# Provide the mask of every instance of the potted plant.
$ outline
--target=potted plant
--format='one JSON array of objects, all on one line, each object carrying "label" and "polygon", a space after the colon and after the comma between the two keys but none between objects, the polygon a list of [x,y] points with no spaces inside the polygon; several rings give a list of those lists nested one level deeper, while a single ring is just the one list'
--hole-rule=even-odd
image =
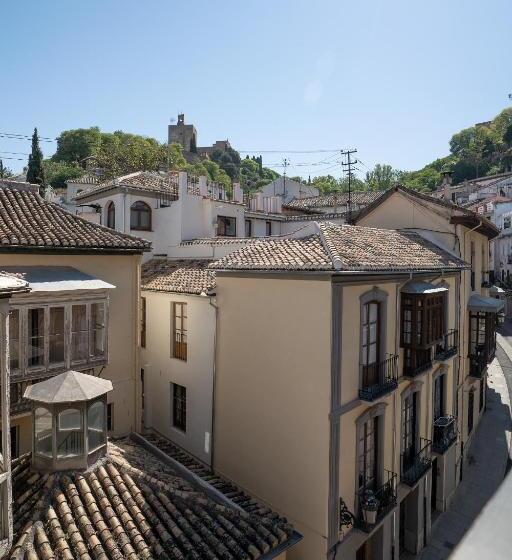
[{"label": "potted plant", "polygon": [[367,525],[373,525],[376,523],[377,513],[379,505],[379,502],[372,490],[366,490],[363,497],[361,505],[364,520]]}]

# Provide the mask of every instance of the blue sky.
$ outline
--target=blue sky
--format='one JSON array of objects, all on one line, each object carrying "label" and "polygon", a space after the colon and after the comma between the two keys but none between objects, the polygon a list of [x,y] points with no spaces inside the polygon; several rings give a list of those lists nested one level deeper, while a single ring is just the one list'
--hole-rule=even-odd
[{"label": "blue sky", "polygon": [[[400,169],[417,169],[437,157],[446,155],[451,134],[474,123],[489,119],[509,104],[508,93],[512,92],[510,30],[512,7],[510,0],[365,0],[355,1],[251,0],[197,1],[149,0],[6,0],[2,5],[0,92],[1,107],[0,132],[30,134],[35,125],[43,136],[55,138],[61,130],[97,125],[104,131],[124,130],[165,140],[168,121],[182,111],[197,128],[201,146],[226,137],[239,150],[309,150],[357,147],[362,172],[376,163],[389,163]],[[275,164],[287,156],[293,166],[289,174],[339,174],[333,154],[276,154],[264,154],[264,163]],[[0,157],[22,157],[4,152],[29,152],[30,143],[0,138]],[[5,159],[6,165],[19,170],[25,162]],[[50,155],[56,144],[41,143],[45,155]],[[296,165],[327,160],[326,164],[308,167]]]}]

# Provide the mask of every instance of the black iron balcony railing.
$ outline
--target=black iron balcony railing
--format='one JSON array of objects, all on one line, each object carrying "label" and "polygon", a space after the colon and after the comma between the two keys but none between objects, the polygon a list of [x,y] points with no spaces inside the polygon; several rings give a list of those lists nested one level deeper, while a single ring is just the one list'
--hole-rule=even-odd
[{"label": "black iron balcony railing", "polygon": [[358,511],[356,519],[358,527],[366,532],[370,532],[397,504],[397,477],[396,473],[385,470],[384,475],[385,483],[377,489],[363,488],[356,494]]},{"label": "black iron balcony railing", "polygon": [[488,360],[486,352],[482,351],[478,351],[474,354],[469,356],[470,364],[469,376],[480,379],[484,376],[487,366]]},{"label": "black iron balcony railing", "polygon": [[411,349],[410,360],[406,355],[404,364],[403,375],[407,377],[414,377],[422,373],[432,367],[433,362],[432,355],[432,348],[426,349]]},{"label": "black iron balcony railing", "polygon": [[457,439],[457,426],[456,417],[449,415],[443,416],[434,421],[433,428],[433,434],[432,449],[434,453],[442,454],[446,452]]},{"label": "black iron balcony railing", "polygon": [[420,449],[417,453],[414,449],[406,450],[401,456],[401,463],[402,467],[401,472],[401,481],[410,486],[412,486],[418,482],[425,473],[430,469],[432,462],[431,445],[431,441],[420,437]]},{"label": "black iron balcony railing", "polygon": [[434,355],[435,359],[440,361],[445,360],[454,356],[457,354],[458,346],[458,330],[451,330],[443,336],[442,342],[436,345]]},{"label": "black iron balcony railing", "polygon": [[367,365],[362,365],[362,387],[359,391],[359,395],[360,399],[371,402],[380,397],[391,392],[396,389],[398,385],[397,372],[397,366],[398,356],[394,355],[383,361]]}]

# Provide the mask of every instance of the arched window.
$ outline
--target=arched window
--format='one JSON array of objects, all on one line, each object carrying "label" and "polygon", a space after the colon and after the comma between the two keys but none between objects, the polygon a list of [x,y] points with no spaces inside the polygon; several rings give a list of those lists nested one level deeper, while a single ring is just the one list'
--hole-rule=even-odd
[{"label": "arched window", "polygon": [[58,413],[57,434],[57,458],[76,456],[83,453],[83,429],[82,414],[81,410],[74,408],[69,408]]},{"label": "arched window", "polygon": [[114,202],[110,202],[107,207],[107,227],[112,228],[110,229],[115,229],[115,206]]},{"label": "arched window", "polygon": [[142,201],[137,201],[131,205],[130,228],[133,230],[151,230],[151,210],[149,206]]},{"label": "arched window", "polygon": [[45,408],[39,407],[34,410],[34,432],[35,440],[34,445],[36,454],[51,457],[53,456],[52,449],[53,438],[52,427],[52,413]]},{"label": "arched window", "polygon": [[106,443],[105,406],[103,401],[97,401],[89,407],[88,414],[88,447],[89,453],[94,451]]}]

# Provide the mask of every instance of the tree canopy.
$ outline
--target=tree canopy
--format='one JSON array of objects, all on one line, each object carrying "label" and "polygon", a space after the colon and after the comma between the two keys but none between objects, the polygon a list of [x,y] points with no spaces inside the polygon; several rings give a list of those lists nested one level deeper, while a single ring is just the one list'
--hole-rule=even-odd
[{"label": "tree canopy", "polygon": [[46,185],[45,170],[43,164],[43,154],[39,144],[39,140],[37,128],[35,128],[32,138],[31,152],[28,160],[27,177],[27,182],[34,184],[38,184],[40,188],[40,194],[44,196],[44,192]]}]

